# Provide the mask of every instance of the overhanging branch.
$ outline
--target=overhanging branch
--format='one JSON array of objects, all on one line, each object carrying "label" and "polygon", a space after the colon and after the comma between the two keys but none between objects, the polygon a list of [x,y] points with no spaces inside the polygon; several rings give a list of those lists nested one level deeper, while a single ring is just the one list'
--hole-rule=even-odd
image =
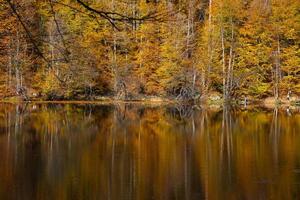
[{"label": "overhanging branch", "polygon": [[153,12],[151,12],[141,17],[139,17],[127,16],[117,12],[104,11],[98,10],[95,9],[90,6],[82,1],[83,0],[76,0],[76,2],[87,10],[93,13],[97,14],[101,17],[107,20],[115,27],[117,27],[116,26],[115,22],[119,21],[120,22],[127,22],[132,23],[135,21],[142,21],[153,20],[157,18],[157,13]]},{"label": "overhanging branch", "polygon": [[33,46],[37,53],[42,59],[48,63],[48,61],[43,54],[39,48],[30,31],[25,24],[22,19],[15,7],[15,5],[10,1],[12,0],[5,0],[8,4],[14,14],[17,18],[24,30]]}]

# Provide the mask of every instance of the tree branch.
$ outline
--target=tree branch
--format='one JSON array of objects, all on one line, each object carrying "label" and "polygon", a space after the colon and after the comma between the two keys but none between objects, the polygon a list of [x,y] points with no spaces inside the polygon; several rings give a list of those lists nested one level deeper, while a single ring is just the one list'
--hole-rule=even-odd
[{"label": "tree branch", "polygon": [[76,0],[76,2],[89,11],[97,14],[101,17],[107,20],[114,26],[116,26],[115,21],[131,22],[129,23],[131,23],[135,21],[143,21],[155,19],[157,17],[155,12],[151,12],[144,16],[140,17],[127,16],[116,12],[112,12],[106,11],[97,10],[91,7],[82,1],[80,0]]},{"label": "tree branch", "polygon": [[39,48],[30,31],[25,24],[22,19],[15,7],[15,5],[10,1],[12,0],[5,0],[8,4],[12,11],[15,15],[23,28],[25,31],[27,35],[34,47],[37,53],[42,59],[48,63],[49,63],[48,61]]}]

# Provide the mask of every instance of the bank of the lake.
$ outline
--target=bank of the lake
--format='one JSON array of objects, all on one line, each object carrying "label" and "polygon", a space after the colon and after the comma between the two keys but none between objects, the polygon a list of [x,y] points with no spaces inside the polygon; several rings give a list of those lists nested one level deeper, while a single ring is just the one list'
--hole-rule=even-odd
[{"label": "bank of the lake", "polygon": [[44,103],[44,104],[49,103],[77,104],[115,104],[119,103],[142,104],[188,104],[193,105],[216,106],[230,105],[233,106],[249,106],[253,105],[267,107],[271,108],[278,107],[285,107],[289,106],[298,107],[300,106],[300,98],[294,97],[288,101],[286,98],[280,98],[277,100],[273,97],[269,97],[262,99],[253,98],[253,97],[230,100],[225,102],[220,95],[211,95],[207,97],[189,100],[179,100],[175,98],[171,98],[154,96],[141,97],[128,99],[117,99],[112,96],[96,96],[91,99],[87,98],[73,99],[60,99],[46,100],[42,98],[32,98],[24,99],[20,97],[14,96],[13,97],[0,99],[0,102],[15,103],[25,102]]}]

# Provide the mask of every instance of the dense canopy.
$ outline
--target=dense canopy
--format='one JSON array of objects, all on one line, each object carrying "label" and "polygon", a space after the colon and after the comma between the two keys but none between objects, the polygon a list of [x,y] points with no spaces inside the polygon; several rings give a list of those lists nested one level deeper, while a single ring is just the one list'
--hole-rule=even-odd
[{"label": "dense canopy", "polygon": [[258,98],[273,97],[277,98],[300,94],[300,0],[294,0],[97,0],[0,0],[0,98],[18,96],[22,98],[61,99],[92,99],[102,96],[111,96],[121,99],[133,99],[148,96],[157,96],[181,99],[188,98],[205,98],[212,94],[218,94],[227,100],[247,97]]}]

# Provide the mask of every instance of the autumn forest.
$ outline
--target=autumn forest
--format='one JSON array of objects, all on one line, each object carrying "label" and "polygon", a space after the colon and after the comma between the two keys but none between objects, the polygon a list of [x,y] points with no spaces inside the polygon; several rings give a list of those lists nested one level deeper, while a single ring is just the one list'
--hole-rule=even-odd
[{"label": "autumn forest", "polygon": [[280,99],[292,96],[300,98],[300,0],[294,0],[0,0],[0,99],[17,98],[23,99],[62,100],[94,100],[103,97],[108,97],[125,100],[143,99],[149,97],[156,97],[181,100],[194,99],[207,99],[213,95],[224,100],[232,100],[245,98],[262,99],[269,97]]}]

